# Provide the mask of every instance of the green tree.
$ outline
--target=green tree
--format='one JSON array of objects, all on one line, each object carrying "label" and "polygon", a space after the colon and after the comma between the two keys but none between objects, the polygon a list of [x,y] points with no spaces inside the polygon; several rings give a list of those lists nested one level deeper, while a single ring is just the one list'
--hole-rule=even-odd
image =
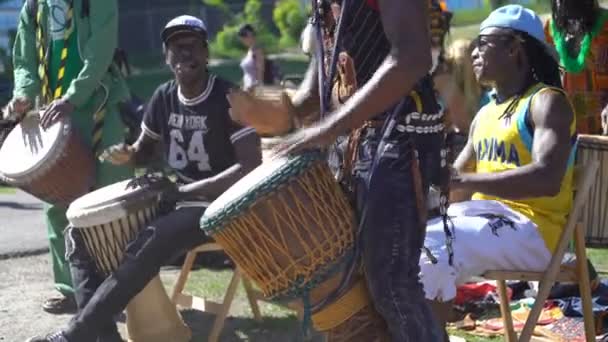
[{"label": "green tree", "polygon": [[306,15],[304,10],[300,4],[299,0],[280,0],[275,6],[273,13],[274,22],[279,30],[281,36],[280,37],[279,45],[282,47],[287,47],[295,45],[298,42],[300,35],[306,24]]},{"label": "green tree", "polygon": [[228,6],[224,1],[225,0],[202,0],[202,2],[206,5],[210,7],[213,7],[218,9],[221,10],[224,15],[228,15],[230,12],[230,10]]},{"label": "green tree", "polygon": [[[238,29],[242,24],[247,23],[251,24],[256,30],[257,43],[264,48],[267,53],[276,52],[278,45],[278,38],[269,30],[268,25],[264,21],[261,14],[262,4],[260,0],[247,0],[243,12],[234,16],[225,24],[212,43],[211,48],[213,54],[223,57],[236,57],[241,56],[245,49],[238,38]],[[203,0],[206,1],[213,1],[219,4],[223,4],[223,0]]]},{"label": "green tree", "polygon": [[496,9],[507,4],[509,2],[505,0],[490,0],[490,6],[492,10]]},{"label": "green tree", "polygon": [[262,2],[259,0],[249,0],[245,3],[244,12],[244,20],[255,28],[256,28],[256,31],[261,32],[265,30],[267,26],[263,19],[261,14],[262,6]]}]

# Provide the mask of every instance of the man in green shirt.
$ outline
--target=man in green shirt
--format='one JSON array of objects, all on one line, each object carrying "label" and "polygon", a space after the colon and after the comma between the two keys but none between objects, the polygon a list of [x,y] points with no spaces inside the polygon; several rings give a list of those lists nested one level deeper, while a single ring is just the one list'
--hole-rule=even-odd
[{"label": "man in green shirt", "polygon": [[[32,108],[36,98],[41,98],[43,106],[41,124],[45,128],[63,116],[69,116],[85,142],[98,154],[107,147],[124,141],[125,128],[119,114],[118,105],[129,98],[129,91],[119,71],[112,62],[118,39],[118,0],[95,1],[87,0],[28,0],[22,9],[13,54],[15,88],[8,108],[14,113],[22,115]],[[53,268],[55,287],[64,297],[48,299],[42,307],[48,312],[59,313],[74,310],[74,288],[65,254],[65,245],[63,233],[68,224],[65,214],[67,208],[48,204],[45,209]],[[98,162],[96,166],[96,187],[101,187],[130,177],[134,174],[131,168],[114,166]],[[74,279],[75,286],[95,287],[98,282],[87,279]],[[94,289],[76,295],[77,306],[83,306],[88,300],[86,293],[94,293]]]}]

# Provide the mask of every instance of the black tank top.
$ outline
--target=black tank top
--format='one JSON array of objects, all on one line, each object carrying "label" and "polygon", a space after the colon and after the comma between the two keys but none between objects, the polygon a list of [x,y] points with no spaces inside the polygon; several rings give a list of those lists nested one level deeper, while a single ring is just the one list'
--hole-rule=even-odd
[{"label": "black tank top", "polygon": [[[338,44],[339,52],[345,52],[353,61],[358,89],[370,80],[374,73],[380,66],[390,52],[391,45],[385,34],[381,20],[380,13],[374,0],[348,0],[339,2],[347,5],[343,10],[342,26]],[[440,108],[436,99],[432,78],[428,75],[420,80],[415,86],[413,90],[418,98],[409,105],[403,106],[398,114],[403,116],[415,112],[428,115],[422,121],[422,115],[411,118],[409,123],[416,127],[421,127],[423,132],[425,127],[436,127],[443,121],[443,117],[440,113]],[[334,31],[327,33],[324,45],[326,75],[329,75],[329,64],[333,51]],[[383,113],[378,113],[377,119],[381,119],[395,108]],[[336,86],[337,76],[333,81],[334,87]],[[431,115],[433,120],[427,120]]]}]

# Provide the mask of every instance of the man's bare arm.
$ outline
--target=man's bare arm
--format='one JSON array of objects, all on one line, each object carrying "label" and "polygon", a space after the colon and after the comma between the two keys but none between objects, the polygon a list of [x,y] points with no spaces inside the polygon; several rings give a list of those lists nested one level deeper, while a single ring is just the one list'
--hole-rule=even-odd
[{"label": "man's bare arm", "polygon": [[476,120],[472,121],[469,131],[469,135],[465,146],[456,159],[453,166],[456,171],[460,173],[467,172],[475,172],[476,155],[474,149],[474,143],[473,136],[476,124]]},{"label": "man's bare arm", "polygon": [[338,110],[323,123],[333,136],[337,136],[358,127],[363,123],[393,106],[401,99],[410,93],[416,83],[427,74],[431,67],[431,52],[428,16],[428,4],[426,0],[412,0],[405,3],[401,0],[378,0],[380,13],[384,31],[391,44],[391,49],[389,54],[370,80],[361,88]]},{"label": "man's bare arm", "polygon": [[571,107],[564,94],[552,90],[540,92],[534,99],[531,108],[531,116],[534,126],[534,139],[532,149],[532,163],[515,169],[498,173],[474,174],[464,174],[453,179],[452,186],[456,188],[460,188],[508,199],[518,199],[534,197],[554,196],[560,191],[561,183],[565,173],[572,148],[571,142],[570,127],[574,115]]}]

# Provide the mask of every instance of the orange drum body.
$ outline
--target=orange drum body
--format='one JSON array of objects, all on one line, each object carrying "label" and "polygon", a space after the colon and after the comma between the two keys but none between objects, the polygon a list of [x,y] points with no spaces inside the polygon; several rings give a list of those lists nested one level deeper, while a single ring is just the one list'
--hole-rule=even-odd
[{"label": "orange drum body", "polygon": [[350,281],[342,282],[347,266],[352,259],[356,226],[356,217],[346,197],[334,179],[324,159],[318,153],[306,153],[299,156],[269,160],[240,180],[209,206],[201,220],[201,227],[219,243],[233,260],[262,291],[268,299],[289,303],[301,309],[306,317],[311,316],[312,323],[316,330],[325,333],[329,341],[389,341],[384,322],[373,308],[362,274],[355,272]]},{"label": "orange drum body", "polygon": [[596,177],[595,186],[591,191],[585,208],[583,212],[583,224],[586,229],[586,241],[587,245],[595,247],[604,247],[608,246],[608,137],[604,136],[586,135],[579,135],[578,140],[577,163],[584,164],[590,161],[600,161],[600,168]]},{"label": "orange drum body", "polygon": [[95,178],[95,160],[90,148],[86,147],[74,129],[69,119],[65,118],[45,130],[39,126],[39,115],[30,115],[11,130],[0,148],[0,180],[10,185],[21,189],[48,203],[67,207],[73,200],[90,191],[94,184]]}]

